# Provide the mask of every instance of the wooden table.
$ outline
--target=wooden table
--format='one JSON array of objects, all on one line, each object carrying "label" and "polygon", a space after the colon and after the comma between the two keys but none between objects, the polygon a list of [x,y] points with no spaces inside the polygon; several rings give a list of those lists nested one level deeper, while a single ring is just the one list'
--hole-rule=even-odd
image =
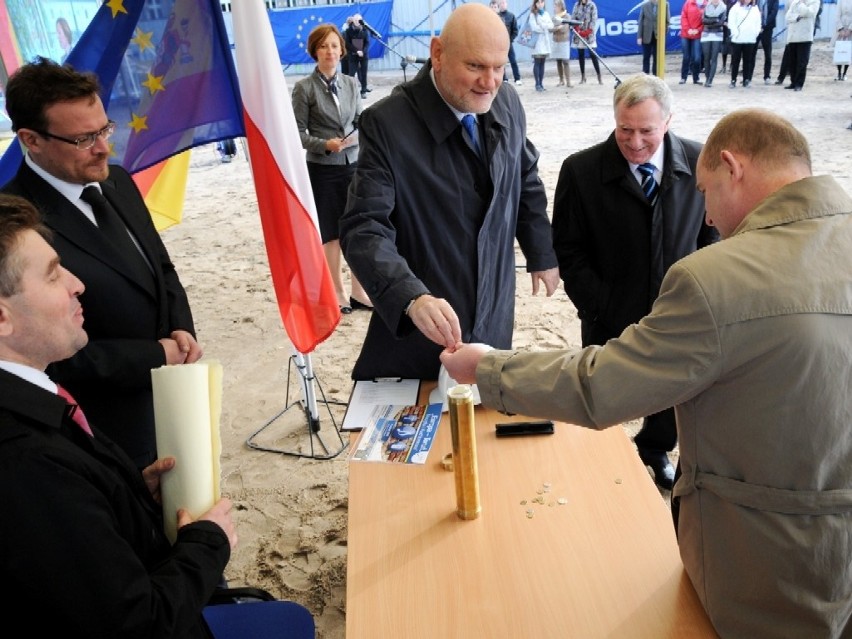
[{"label": "wooden table", "polygon": [[717,637],[681,564],[669,511],[621,427],[599,432],[559,423],[554,435],[500,439],[494,436],[494,423],[523,419],[476,408],[478,458],[482,513],[475,521],[461,521],[456,515],[453,473],[441,469],[440,459],[451,450],[449,417],[445,415],[425,466],[363,462],[350,462],[346,639],[413,638],[616,639]]}]

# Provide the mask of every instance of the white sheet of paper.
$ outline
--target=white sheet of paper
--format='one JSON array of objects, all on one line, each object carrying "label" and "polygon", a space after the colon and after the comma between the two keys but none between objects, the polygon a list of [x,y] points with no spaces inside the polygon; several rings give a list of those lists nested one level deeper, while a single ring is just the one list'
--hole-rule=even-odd
[{"label": "white sheet of paper", "polygon": [[175,468],[161,476],[161,483],[165,533],[173,543],[177,534],[177,510],[184,507],[195,518],[211,508],[220,496],[220,465],[221,443],[219,428],[221,409],[222,367],[217,361],[162,367],[152,370],[157,450],[159,458],[173,456],[176,460]]},{"label": "white sheet of paper", "polygon": [[374,407],[378,405],[396,405],[405,406],[417,404],[419,394],[420,380],[416,379],[393,379],[362,380],[355,383],[341,428],[344,431],[355,431],[360,430],[370,423]]}]

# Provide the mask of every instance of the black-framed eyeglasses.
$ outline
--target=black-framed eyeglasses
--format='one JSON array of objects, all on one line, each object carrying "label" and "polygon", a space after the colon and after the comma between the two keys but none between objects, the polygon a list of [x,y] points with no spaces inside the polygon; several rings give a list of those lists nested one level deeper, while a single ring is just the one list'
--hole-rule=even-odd
[{"label": "black-framed eyeglasses", "polygon": [[44,131],[37,131],[35,132],[44,137],[58,140],[76,146],[78,150],[84,151],[92,148],[99,138],[107,140],[112,136],[116,128],[116,123],[110,119],[107,125],[103,128],[93,133],[85,134],[74,139],[67,138]]}]

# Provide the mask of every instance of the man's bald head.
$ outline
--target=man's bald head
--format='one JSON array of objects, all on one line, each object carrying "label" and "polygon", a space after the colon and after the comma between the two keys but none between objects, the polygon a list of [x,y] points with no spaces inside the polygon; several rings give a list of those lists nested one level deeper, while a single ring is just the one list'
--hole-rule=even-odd
[{"label": "man's bald head", "polygon": [[431,63],[434,69],[436,85],[443,98],[456,110],[466,113],[484,113],[488,111],[502,84],[503,72],[508,59],[509,40],[507,31],[500,17],[485,5],[475,4],[464,4],[450,14],[439,37],[433,38],[430,50]]},{"label": "man's bald head", "polygon": [[706,221],[718,229],[723,238],[731,236],[750,213],[767,197],[787,185],[812,175],[810,151],[806,138],[789,121],[767,109],[748,108],[729,113],[718,122],[708,137],[699,156],[696,169],[696,182],[698,190],[705,194]]},{"label": "man's bald head", "polygon": [[470,3],[459,6],[451,13],[444,26],[439,37],[445,48],[451,48],[459,46],[473,48],[477,46],[476,40],[482,40],[481,47],[487,42],[493,45],[503,46],[508,56],[509,41],[508,33],[502,20],[489,8],[483,5]]}]

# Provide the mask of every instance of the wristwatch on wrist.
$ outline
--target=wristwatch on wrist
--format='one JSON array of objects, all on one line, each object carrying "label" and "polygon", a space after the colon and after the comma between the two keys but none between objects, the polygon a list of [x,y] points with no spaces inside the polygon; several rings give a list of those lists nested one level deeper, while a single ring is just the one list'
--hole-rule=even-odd
[{"label": "wristwatch on wrist", "polygon": [[423,295],[425,294],[422,293],[417,295],[410,300],[406,306],[404,310],[404,315],[408,316],[413,305],[416,300]]}]

